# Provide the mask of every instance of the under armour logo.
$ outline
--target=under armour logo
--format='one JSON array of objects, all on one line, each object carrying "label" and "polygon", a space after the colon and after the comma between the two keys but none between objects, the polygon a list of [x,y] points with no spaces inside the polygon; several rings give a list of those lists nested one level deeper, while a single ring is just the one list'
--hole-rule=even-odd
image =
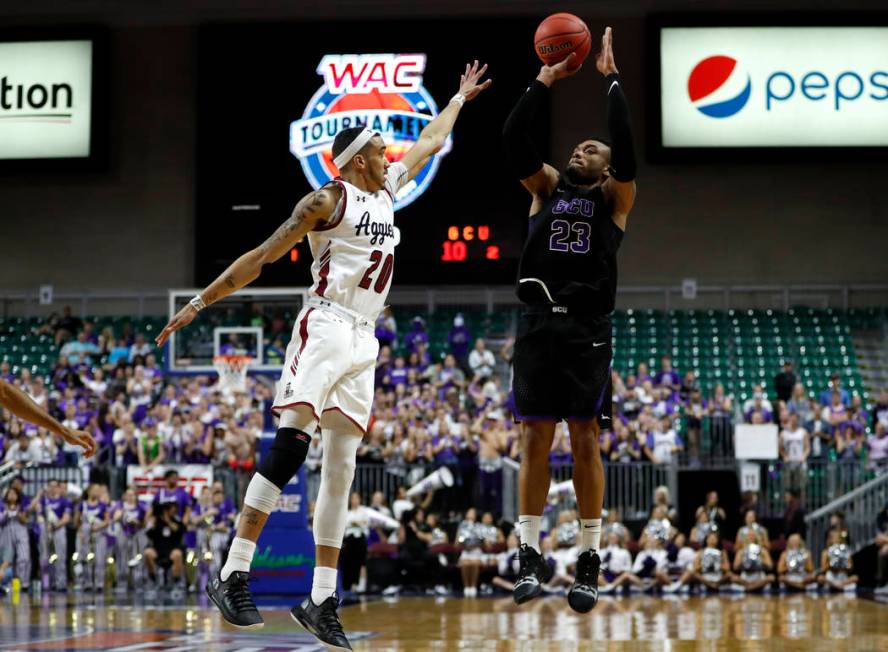
[{"label": "under armour logo", "polygon": [[366,200],[366,196],[360,196],[360,195],[356,197],[356,201],[362,203],[364,203]]}]

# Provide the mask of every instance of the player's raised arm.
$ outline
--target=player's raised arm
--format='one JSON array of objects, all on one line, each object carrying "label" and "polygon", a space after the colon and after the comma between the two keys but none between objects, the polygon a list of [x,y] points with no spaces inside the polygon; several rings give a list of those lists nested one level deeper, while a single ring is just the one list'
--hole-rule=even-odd
[{"label": "player's raised arm", "polygon": [[233,293],[255,280],[260,274],[262,267],[277,260],[304,238],[307,233],[326,221],[333,215],[342,192],[337,186],[330,185],[308,194],[299,201],[289,219],[280,226],[264,243],[240,256],[215,280],[204,290],[195,297],[173,317],[156,339],[156,344],[161,347],[172,333],[190,323],[201,309]]},{"label": "player's raised arm", "polygon": [[96,443],[93,437],[86,432],[73,430],[65,427],[47,413],[26,394],[18,388],[4,380],[0,379],[0,407],[4,407],[19,417],[42,428],[47,429],[56,434],[69,443],[84,448],[86,458],[94,456],[96,449]]},{"label": "player's raised arm", "polygon": [[464,103],[473,99],[492,84],[492,80],[481,81],[487,69],[487,65],[480,66],[477,60],[471,65],[467,64],[465,72],[461,76],[459,90],[437,117],[426,125],[417,141],[404,156],[400,162],[408,169],[408,177],[412,179],[422,170],[430,158],[442,148],[453,128],[460,111]]},{"label": "player's raised arm", "polygon": [[559,173],[554,167],[544,162],[537,150],[532,137],[535,118],[540,108],[549,99],[549,89],[555,81],[574,75],[582,66],[572,67],[576,57],[576,53],[572,53],[562,61],[552,66],[543,65],[537,77],[520,99],[508,117],[503,128],[503,148],[510,163],[521,182],[534,197],[542,200],[549,197],[558,183]]},{"label": "player's raised arm", "polygon": [[612,220],[624,231],[628,215],[634,203],[636,190],[635,180],[636,174],[636,164],[628,105],[622,90],[621,82],[618,71],[615,65],[612,47],[612,29],[607,27],[602,38],[602,48],[596,59],[596,66],[599,72],[604,75],[607,81],[607,118],[611,144],[610,177],[603,187],[613,200]]}]

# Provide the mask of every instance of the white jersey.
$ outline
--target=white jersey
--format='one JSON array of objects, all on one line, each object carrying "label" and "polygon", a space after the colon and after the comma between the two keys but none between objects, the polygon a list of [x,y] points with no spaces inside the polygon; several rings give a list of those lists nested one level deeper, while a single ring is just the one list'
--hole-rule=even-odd
[{"label": "white jersey", "polygon": [[393,271],[395,243],[394,218],[394,196],[408,180],[408,169],[401,163],[393,163],[387,170],[384,188],[376,193],[367,193],[341,179],[332,180],[342,189],[342,197],[330,222],[307,234],[314,261],[311,270],[313,279],[312,294],[329,300],[374,322],[385,305]]},{"label": "white jersey", "polygon": [[804,443],[806,432],[802,427],[794,431],[791,431],[787,429],[782,431],[781,436],[782,442],[787,454],[787,461],[797,463],[801,463],[806,461],[804,453]]}]

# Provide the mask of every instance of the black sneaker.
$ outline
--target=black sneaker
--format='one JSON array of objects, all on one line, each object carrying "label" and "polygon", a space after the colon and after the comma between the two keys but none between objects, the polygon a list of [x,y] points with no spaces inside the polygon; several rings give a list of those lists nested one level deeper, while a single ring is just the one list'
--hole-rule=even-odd
[{"label": "black sneaker", "polygon": [[231,573],[227,581],[222,581],[219,573],[208,582],[206,588],[206,593],[212,601],[219,609],[224,620],[233,626],[244,629],[257,629],[264,626],[264,622],[258,611],[248,587],[249,572],[236,571]]},{"label": "black sneaker", "polygon": [[596,606],[598,599],[598,582],[600,566],[600,557],[595,551],[585,551],[579,555],[577,563],[575,580],[568,594],[568,603],[573,610],[580,613],[586,613],[590,611]]},{"label": "black sneaker", "polygon": [[518,604],[522,604],[540,595],[542,589],[541,585],[551,580],[553,571],[542,557],[540,553],[524,543],[519,550],[519,560],[520,564],[519,575],[513,589],[513,599]]},{"label": "black sneaker", "polygon": [[292,608],[290,613],[292,618],[319,640],[335,650],[353,650],[344,633],[338,613],[339,601],[338,595],[334,593],[319,605],[315,605],[309,596],[299,605]]}]

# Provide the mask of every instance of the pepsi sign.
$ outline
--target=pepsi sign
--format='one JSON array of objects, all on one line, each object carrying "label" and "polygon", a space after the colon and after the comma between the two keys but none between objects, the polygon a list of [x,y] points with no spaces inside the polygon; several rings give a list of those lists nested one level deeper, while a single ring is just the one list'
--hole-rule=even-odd
[{"label": "pepsi sign", "polygon": [[663,27],[660,32],[661,131],[663,148],[740,147],[808,147],[812,146],[867,147],[888,146],[888,27]]},{"label": "pepsi sign", "polygon": [[[400,160],[418,139],[422,130],[438,113],[437,104],[421,83],[426,63],[425,54],[347,54],[323,56],[316,71],[323,77],[324,83],[309,101],[300,118],[290,124],[290,152],[299,159],[307,180],[314,188],[318,188],[340,174],[333,162],[332,145],[336,133],[343,128],[361,126],[380,132],[387,145],[386,156],[392,163]],[[449,136],[444,146],[427,164],[395,197],[395,210],[405,207],[417,199],[428,187],[436,174],[441,159],[453,146]]]}]

